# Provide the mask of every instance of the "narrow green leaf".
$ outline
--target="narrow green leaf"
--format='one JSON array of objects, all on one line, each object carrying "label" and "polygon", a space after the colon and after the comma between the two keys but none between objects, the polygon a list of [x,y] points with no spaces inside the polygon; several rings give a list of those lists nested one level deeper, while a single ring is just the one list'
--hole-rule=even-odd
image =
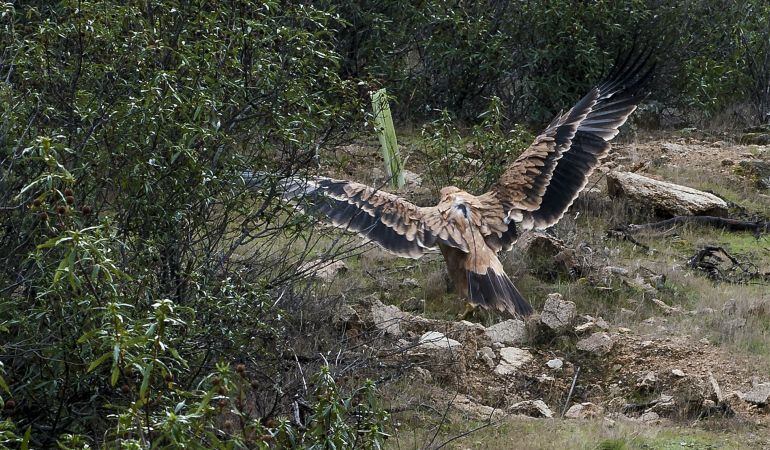
[{"label": "narrow green leaf", "polygon": [[119,377],[120,372],[119,368],[120,352],[120,348],[119,344],[115,344],[113,348],[112,357],[113,355],[113,361],[111,375],[111,379],[110,381],[112,386],[115,386]]},{"label": "narrow green leaf", "polygon": [[115,386],[118,380],[120,373],[119,368],[117,365],[113,365],[111,375],[110,382],[113,387]]},{"label": "narrow green leaf", "polygon": [[107,352],[92,362],[89,366],[86,373],[90,373],[91,372],[105,361],[111,356],[111,352]]},{"label": "narrow green leaf", "polygon": [[139,397],[143,399],[146,398],[146,393],[148,388],[153,367],[155,362],[151,361],[145,367],[142,371],[143,378],[139,393]]},{"label": "narrow green leaf", "polygon": [[21,450],[29,450],[29,444],[31,437],[31,426],[29,426],[26,430],[22,441],[20,447]]}]

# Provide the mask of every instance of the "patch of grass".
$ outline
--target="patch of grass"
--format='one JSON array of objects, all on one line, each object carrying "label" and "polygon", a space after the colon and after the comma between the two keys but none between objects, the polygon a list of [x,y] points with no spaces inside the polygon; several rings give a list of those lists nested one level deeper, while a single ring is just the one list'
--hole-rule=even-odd
[{"label": "patch of grass", "polygon": [[[759,448],[767,443],[767,438],[747,433],[731,433],[679,428],[665,428],[621,421],[610,424],[603,421],[572,421],[535,419],[512,417],[498,424],[492,425],[448,442],[444,448],[453,449],[500,449],[505,448],[528,449],[629,449],[730,449]],[[437,417],[432,420],[421,420],[417,427],[395,434],[388,443],[388,448],[399,449],[412,449],[425,448],[435,434],[435,424],[431,423],[441,418]],[[452,420],[442,424],[433,445],[436,446],[475,428],[483,426],[482,422],[464,420],[462,417],[450,414]]]}]

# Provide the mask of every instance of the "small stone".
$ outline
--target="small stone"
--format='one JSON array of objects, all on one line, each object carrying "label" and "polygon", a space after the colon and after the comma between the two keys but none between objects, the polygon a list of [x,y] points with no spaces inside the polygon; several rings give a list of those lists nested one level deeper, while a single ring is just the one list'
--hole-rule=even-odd
[{"label": "small stone", "polygon": [[342,261],[326,261],[322,259],[318,259],[304,264],[298,268],[298,272],[307,274],[325,282],[330,282],[339,275],[347,271],[348,269],[347,265]]},{"label": "small stone", "polygon": [[556,359],[552,359],[548,361],[547,361],[546,365],[550,368],[556,370],[561,369],[563,365],[563,361],[561,359],[557,358]]},{"label": "small stone", "polygon": [[656,385],[658,380],[655,372],[651,371],[646,373],[643,377],[641,377],[637,383],[637,388],[640,388],[650,390],[654,389],[655,385]]},{"label": "small stone", "polygon": [[541,400],[526,400],[515,404],[510,407],[509,411],[514,414],[521,414],[533,417],[553,418],[553,414],[549,407]]},{"label": "small stone", "polygon": [[453,331],[464,332],[484,331],[485,329],[483,325],[465,320],[460,320],[462,321],[452,323],[451,327]]},{"label": "small stone", "polygon": [[757,383],[750,391],[745,394],[743,398],[746,402],[762,406],[768,404],[768,400],[770,397],[770,383]]},{"label": "small stone", "polygon": [[499,350],[501,359],[494,372],[500,375],[509,375],[515,373],[517,369],[532,360],[533,356],[529,351],[514,347],[506,347]]},{"label": "small stone", "polygon": [[489,358],[494,359],[495,357],[495,353],[493,349],[489,347],[483,347],[479,349],[478,353],[484,355],[488,356]]},{"label": "small stone", "polygon": [[574,328],[575,332],[579,334],[584,332],[593,328],[595,328],[595,323],[593,322],[587,322],[577,326]]},{"label": "small stone", "polygon": [[417,348],[421,350],[448,350],[459,349],[463,345],[459,342],[447,337],[443,334],[435,331],[429,331],[421,336],[419,340],[419,344]]},{"label": "small stone", "polygon": [[673,153],[686,153],[688,152],[687,148],[683,145],[674,143],[663,143],[662,145],[661,143],[661,148],[665,151]]},{"label": "small stone", "polygon": [[678,369],[674,369],[670,372],[675,376],[681,378],[681,377],[685,377],[685,373],[682,370]]},{"label": "small stone", "polygon": [[577,342],[576,347],[578,350],[601,355],[609,353],[614,345],[614,341],[610,335],[601,331],[600,333],[595,333],[588,337]]},{"label": "small stone", "polygon": [[712,391],[716,399],[717,403],[721,403],[724,401],[724,397],[722,393],[721,389],[716,379],[710,370],[708,373],[709,382]]},{"label": "small stone", "polygon": [[607,266],[602,269],[604,273],[624,276],[628,276],[629,274],[629,270],[625,268],[621,267],[609,266]]},{"label": "small stone", "polygon": [[678,313],[682,312],[681,308],[677,307],[672,307],[668,305],[664,302],[656,298],[651,298],[650,301],[659,307],[661,310],[667,314],[671,314]]},{"label": "small stone", "polygon": [[403,173],[405,184],[410,187],[420,187],[423,182],[422,177],[418,174],[414,172],[404,169]]},{"label": "small stone", "polygon": [[424,368],[420,367],[414,367],[413,371],[414,373],[414,378],[418,379],[426,383],[428,383],[432,382],[432,376],[431,372]]},{"label": "small stone", "polygon": [[576,419],[582,419],[600,417],[603,413],[603,408],[593,403],[589,402],[582,403],[573,405],[569,408],[565,414],[565,418]]},{"label": "small stone", "polygon": [[358,321],[358,314],[354,308],[347,304],[341,304],[335,311],[332,317],[332,322],[337,325],[346,324],[350,322]]},{"label": "small stone", "polygon": [[606,321],[606,320],[601,317],[597,317],[595,320],[595,323],[597,327],[605,331],[609,329],[609,325]]},{"label": "small stone", "polygon": [[671,395],[661,394],[659,398],[655,400],[653,405],[646,412],[655,412],[661,414],[669,415],[675,411],[676,406]]},{"label": "small stone", "polygon": [[482,354],[481,357],[482,361],[491,369],[495,369],[496,365],[495,360],[490,357],[486,354]]},{"label": "small stone", "polygon": [[576,306],[574,302],[567,301],[563,300],[561,294],[553,293],[548,295],[541,314],[540,321],[549,328],[556,331],[560,331],[569,327],[575,318],[576,314]]},{"label": "small stone", "polygon": [[421,298],[411,297],[400,304],[401,308],[404,311],[416,312],[420,312],[424,311],[425,304],[425,300]]},{"label": "small stone", "polygon": [[385,305],[377,299],[371,307],[372,320],[376,328],[384,332],[388,335],[395,337],[400,337],[403,332],[401,328],[401,322],[405,320],[409,319],[410,315],[402,311],[397,307],[393,305]]},{"label": "small stone", "polygon": [[602,317],[595,318],[589,315],[581,316],[586,322],[574,328],[575,332],[579,334],[592,329],[597,329],[605,330],[609,329],[609,325]]},{"label": "small stone", "polygon": [[527,339],[526,327],[524,321],[517,319],[509,319],[486,328],[485,333],[494,344],[498,342],[509,346],[526,343]]},{"label": "small stone", "polygon": [[476,353],[482,360],[490,369],[494,369],[496,365],[495,360],[495,354],[493,350],[489,347],[483,347]]}]

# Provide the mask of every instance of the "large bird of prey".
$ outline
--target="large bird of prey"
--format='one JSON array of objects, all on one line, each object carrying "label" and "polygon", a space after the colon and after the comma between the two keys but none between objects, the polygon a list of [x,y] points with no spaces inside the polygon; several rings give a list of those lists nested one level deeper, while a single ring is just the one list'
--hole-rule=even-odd
[{"label": "large bird of prey", "polygon": [[504,270],[497,253],[511,248],[521,230],[544,229],[559,221],[585,186],[590,175],[610,150],[610,142],[646,94],[643,90],[653,70],[648,65],[649,55],[639,54],[620,59],[604,81],[594,87],[567,112],[556,116],[540,135],[505,171],[489,191],[481,195],[474,195],[453,186],[441,188],[439,204],[431,207],[420,207],[396,195],[358,183],[321,177],[292,181],[284,185],[286,198],[301,198],[305,211],[322,215],[334,225],[358,233],[396,255],[417,259],[429,250],[440,249],[459,295],[466,299],[466,313],[478,306],[517,316],[526,316],[532,313],[532,307],[522,296]]}]

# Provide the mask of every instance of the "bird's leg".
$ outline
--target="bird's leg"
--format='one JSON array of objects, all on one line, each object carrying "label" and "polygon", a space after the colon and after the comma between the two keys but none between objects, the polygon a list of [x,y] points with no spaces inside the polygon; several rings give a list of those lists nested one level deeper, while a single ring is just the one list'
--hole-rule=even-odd
[{"label": "bird's leg", "polygon": [[475,311],[476,311],[477,307],[477,306],[467,301],[466,300],[464,311],[457,316],[457,320],[464,320]]}]

